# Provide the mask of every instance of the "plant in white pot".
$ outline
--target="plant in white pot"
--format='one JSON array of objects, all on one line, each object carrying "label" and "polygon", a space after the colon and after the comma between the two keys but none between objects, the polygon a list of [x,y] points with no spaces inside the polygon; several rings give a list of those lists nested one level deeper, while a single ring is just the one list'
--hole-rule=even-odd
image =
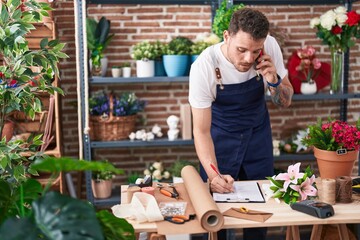
[{"label": "plant in white pot", "polygon": [[[112,180],[114,177],[114,173],[111,171],[106,170],[102,171],[93,171],[92,174],[92,191],[95,198],[107,198],[111,196],[112,186]],[[109,161],[105,161],[103,162],[107,162]]]},{"label": "plant in white pot", "polygon": [[131,56],[135,61],[136,59],[136,69],[137,77],[151,77],[155,76],[155,59],[158,58],[158,49],[156,48],[154,43],[147,41],[142,41],[132,46],[131,55]]},{"label": "plant in white pot", "polygon": [[131,63],[129,62],[124,62],[122,65],[121,70],[122,68],[122,75],[124,78],[128,78],[131,77]]},{"label": "plant in white pot", "polygon": [[90,66],[91,71],[94,76],[100,76],[105,77],[106,75],[108,59],[104,56],[104,52],[114,35],[115,34],[109,34],[110,30],[110,21],[103,17],[102,16],[98,23],[94,18],[87,18],[86,21],[87,43],[88,48],[90,52],[91,68]]},{"label": "plant in white pot", "polygon": [[112,66],[111,73],[112,71],[112,77],[117,78],[121,76],[121,66],[114,65],[116,66]]}]

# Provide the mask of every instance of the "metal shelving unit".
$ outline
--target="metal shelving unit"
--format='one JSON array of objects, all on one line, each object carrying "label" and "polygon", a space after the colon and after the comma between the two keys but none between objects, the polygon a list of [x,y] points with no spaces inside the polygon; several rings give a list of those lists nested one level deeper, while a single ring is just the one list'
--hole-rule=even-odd
[{"label": "metal shelving unit", "polygon": [[[88,134],[82,134],[84,159],[91,160],[91,153],[92,149],[101,148],[136,147],[157,147],[180,146],[189,146],[193,145],[193,140],[183,140],[169,141],[166,139],[158,139],[150,142],[136,141],[91,142]],[[166,84],[188,82],[188,77],[178,77],[174,78],[170,77],[134,78],[123,78],[97,77],[85,79],[84,69],[81,69],[79,76],[80,78],[81,99],[85,98],[84,87],[85,81],[89,81],[90,85],[117,84],[144,84],[159,83]],[[347,109],[347,99],[360,98],[360,93],[348,93],[349,52],[345,53],[344,70],[344,94],[336,94],[332,95],[326,94],[304,95],[294,95],[293,100],[298,101],[323,100],[339,100],[340,104],[340,118],[346,121]],[[200,4],[211,5],[213,15],[221,0],[175,0],[170,2],[165,0],[87,0],[86,2],[90,4],[185,4]],[[295,0],[291,1],[287,0],[247,0],[243,1],[234,1],[235,4],[242,2],[247,5],[309,5],[332,4],[344,4],[349,9],[351,9],[351,5],[354,0],[333,0],[329,1],[319,0]],[[91,191],[91,175],[88,171],[86,174],[86,187],[87,199],[95,205],[100,206],[111,206],[120,202],[120,193],[119,189],[115,189],[111,198],[99,200],[94,198]],[[77,18],[80,24],[79,29],[80,35],[77,39],[77,45],[79,49],[83,49],[85,43],[83,35],[84,17],[86,14],[86,5],[85,1],[79,0],[75,0],[75,9],[78,14]],[[276,161],[291,160],[298,161],[315,159],[313,154],[282,154],[284,155],[274,157]],[[83,128],[85,123],[85,107],[82,101],[81,112],[81,121]],[[80,65],[86,67],[83,51],[80,57]],[[265,97],[270,100],[268,96]]]}]

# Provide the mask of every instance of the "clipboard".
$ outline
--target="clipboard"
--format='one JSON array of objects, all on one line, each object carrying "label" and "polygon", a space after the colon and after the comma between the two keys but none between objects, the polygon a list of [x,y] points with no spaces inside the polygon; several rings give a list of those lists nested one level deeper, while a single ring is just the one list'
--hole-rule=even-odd
[{"label": "clipboard", "polygon": [[265,199],[263,195],[259,185],[257,181],[235,181],[233,187],[234,185],[234,192],[232,193],[223,193],[225,194],[217,193],[213,193],[213,198],[215,202],[228,202],[243,203],[247,202],[252,203],[265,203]]}]

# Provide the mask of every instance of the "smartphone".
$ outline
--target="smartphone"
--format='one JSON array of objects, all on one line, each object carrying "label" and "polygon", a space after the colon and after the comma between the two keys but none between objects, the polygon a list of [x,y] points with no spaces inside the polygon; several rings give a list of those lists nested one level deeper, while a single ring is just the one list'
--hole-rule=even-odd
[{"label": "smartphone", "polygon": [[261,50],[260,49],[259,55],[256,59],[255,61],[255,65],[258,65],[259,63],[258,59],[263,55],[263,51]]}]

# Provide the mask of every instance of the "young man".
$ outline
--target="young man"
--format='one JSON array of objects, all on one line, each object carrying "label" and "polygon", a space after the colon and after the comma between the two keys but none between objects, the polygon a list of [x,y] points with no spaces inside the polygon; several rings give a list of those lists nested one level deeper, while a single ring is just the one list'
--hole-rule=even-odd
[{"label": "young man", "polygon": [[[189,101],[192,108],[193,120],[193,131],[196,150],[201,163],[201,175],[204,181],[209,179],[212,192],[224,193],[233,191],[233,180],[252,180],[263,179],[267,176],[273,176],[273,156],[272,137],[269,116],[264,96],[267,89],[270,91],[272,100],[277,106],[288,107],[291,103],[293,89],[287,77],[287,71],[284,66],[282,53],[275,39],[269,35],[269,22],[262,12],[248,8],[243,8],[233,14],[228,30],[224,31],[223,42],[210,47],[203,52],[193,64],[190,72]],[[210,166],[211,162],[217,167],[224,178],[219,177]],[[262,239],[254,234],[252,239]],[[244,231],[244,236],[248,235]]]}]

